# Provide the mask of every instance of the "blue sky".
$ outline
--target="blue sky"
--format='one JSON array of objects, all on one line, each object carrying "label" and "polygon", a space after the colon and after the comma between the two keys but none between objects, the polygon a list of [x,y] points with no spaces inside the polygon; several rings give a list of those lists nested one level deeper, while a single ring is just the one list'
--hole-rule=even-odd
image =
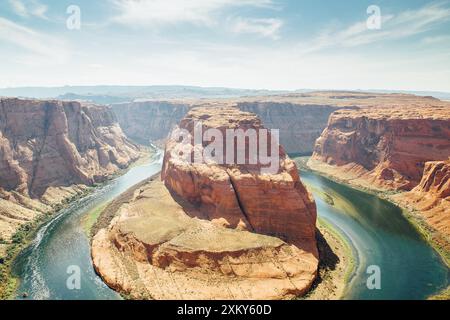
[{"label": "blue sky", "polygon": [[[64,0],[1,0],[0,5],[0,87],[114,84],[133,85],[167,85],[174,84],[244,88],[287,89],[313,88],[320,89],[385,89],[450,91],[450,1],[398,0],[382,1],[348,0],[344,1],[284,0]],[[81,11],[81,30],[70,30],[65,26],[69,15],[66,11],[70,5],[77,5]],[[381,11],[381,29],[367,29],[367,7],[377,5]]]}]

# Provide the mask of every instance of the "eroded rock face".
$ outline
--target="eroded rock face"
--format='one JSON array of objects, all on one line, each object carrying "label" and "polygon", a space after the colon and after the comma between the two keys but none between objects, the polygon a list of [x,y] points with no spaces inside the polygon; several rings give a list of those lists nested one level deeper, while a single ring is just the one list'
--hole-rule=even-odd
[{"label": "eroded rock face", "polygon": [[[424,103],[423,99],[407,105],[396,105],[356,110],[339,110],[330,117],[328,126],[316,143],[315,152],[308,165],[312,168],[354,185],[380,191],[400,191],[400,193],[389,197],[404,207],[417,211],[431,228],[431,236],[444,247],[450,248],[450,232],[449,228],[450,210],[449,196],[450,192],[449,175],[450,139],[450,104],[437,100]],[[420,224],[423,219],[419,218]]]},{"label": "eroded rock face", "polygon": [[[134,298],[171,299],[285,299],[304,294],[310,287],[317,274],[318,258],[315,236],[316,210],[314,201],[301,182],[294,162],[289,159],[282,148],[278,148],[280,162],[277,171],[271,174],[261,174],[261,164],[223,164],[209,161],[194,163],[175,156],[173,152],[180,143],[173,135],[167,142],[161,178],[147,183],[129,191],[129,198],[111,206],[117,213],[107,228],[101,229],[93,239],[92,252],[95,268],[109,286]],[[213,128],[221,132],[227,129],[263,129],[261,122],[255,115],[227,107],[223,108],[193,108],[174,131],[183,129],[193,133],[195,121],[202,120],[202,130]],[[190,148],[187,153],[207,147],[206,143]]]},{"label": "eroded rock face", "polygon": [[150,142],[157,143],[166,139],[171,130],[178,124],[180,120],[184,117],[191,107],[188,103],[169,102],[159,101],[150,101],[148,102],[139,102],[115,104],[112,107],[122,128],[128,137],[142,143],[148,144]]},{"label": "eroded rock face", "polygon": [[[407,207],[421,212],[428,223],[430,225],[441,234],[434,235],[441,244],[450,250],[450,160],[440,161],[426,162],[423,175],[421,182],[411,191],[394,196],[394,199]],[[440,236],[447,239],[439,239]]]},{"label": "eroded rock face", "polygon": [[83,191],[87,185],[102,181],[119,169],[127,166],[138,157],[138,147],[126,139],[111,110],[107,107],[81,104],[76,102],[43,101],[14,99],[1,99],[0,104],[0,192],[2,205],[0,207],[0,232],[5,239],[9,238],[19,225],[30,220],[40,212],[50,211],[48,205]]},{"label": "eroded rock face", "polygon": [[[221,102],[220,106],[226,103],[234,105],[243,111],[254,113],[261,119],[267,128],[280,130],[280,140],[286,151],[292,153],[311,154],[316,140],[326,126],[330,114],[340,107],[330,104],[320,105],[320,101],[316,104],[308,104],[270,101],[255,101]],[[114,111],[117,115],[120,124],[127,136],[141,143],[158,142],[167,138],[170,132],[186,114],[191,108],[205,102],[199,101],[149,101],[145,102],[138,102],[118,104],[113,105]],[[213,107],[212,102],[208,102]]]},{"label": "eroded rock face", "polygon": [[113,109],[117,116],[120,124],[126,134],[140,143],[157,142],[166,139],[170,132],[179,122],[191,108],[205,103],[212,107],[227,105],[233,105],[243,111],[255,113],[263,122],[267,128],[280,130],[280,141],[287,153],[298,153],[308,155],[312,154],[316,139],[320,137],[322,131],[326,128],[330,114],[337,110],[345,108],[349,109],[370,108],[388,105],[395,108],[404,105],[412,106],[417,104],[424,105],[440,105],[440,101],[431,97],[418,97],[413,95],[399,94],[389,94],[354,92],[341,92],[325,91],[321,92],[295,93],[282,95],[260,96],[255,96],[227,99],[183,99],[163,101],[147,101],[117,104],[113,105]]},{"label": "eroded rock face", "polygon": [[[355,110],[338,110],[330,118],[328,125],[316,143],[314,154],[310,162],[312,166],[336,175],[357,185],[368,186],[372,188],[402,190],[411,190],[421,181],[425,163],[429,161],[446,160],[450,155],[450,106],[414,106],[390,108],[375,108]],[[328,168],[322,164],[329,165]]]},{"label": "eroded rock face", "polygon": [[[282,147],[277,150],[279,158],[278,169],[275,174],[260,174],[262,164],[252,165],[248,164],[232,165],[197,163],[188,163],[170,156],[180,142],[170,139],[166,145],[166,150],[162,173],[162,177],[168,189],[185,199],[200,206],[207,215],[207,219],[235,228],[237,227],[264,234],[269,234],[283,237],[292,241],[298,238],[304,239],[314,247],[316,212],[315,204],[311,196],[300,181],[296,165],[286,154]],[[184,129],[194,135],[193,129],[195,121],[201,121],[205,132],[210,128],[219,129],[225,138],[227,129],[254,129],[258,132],[264,128],[256,115],[246,112],[242,112],[235,108],[193,108],[180,123],[179,129]],[[224,156],[226,153],[226,142],[224,141]],[[250,149],[246,140],[246,150]],[[208,146],[206,141],[202,148]]]},{"label": "eroded rock face", "polygon": [[329,116],[339,108],[333,105],[319,105],[300,104],[285,102],[240,102],[236,105],[240,110],[254,113],[260,118],[266,127],[280,130],[280,142],[288,153],[297,153],[310,155],[313,151],[314,146],[316,139],[320,136],[328,121]]},{"label": "eroded rock face", "polygon": [[300,249],[277,238],[218,226],[207,220],[191,218],[192,215],[202,215],[197,207],[180,198],[175,199],[161,181],[151,181],[130,192],[129,198],[123,203],[117,206],[117,216],[106,229],[101,229],[94,238],[92,244],[93,263],[97,271],[108,285],[114,289],[135,299],[285,299],[304,294],[310,286],[316,275],[317,259],[310,253]]},{"label": "eroded rock face", "polygon": [[412,190],[413,192],[422,193],[431,193],[437,199],[448,199],[450,196],[450,160],[445,161],[428,162],[426,163],[422,179],[420,183],[417,187]]}]

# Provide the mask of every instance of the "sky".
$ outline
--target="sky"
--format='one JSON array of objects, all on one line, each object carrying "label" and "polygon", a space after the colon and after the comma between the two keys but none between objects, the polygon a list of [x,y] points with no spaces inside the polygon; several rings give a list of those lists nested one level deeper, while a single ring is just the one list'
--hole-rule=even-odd
[{"label": "sky", "polygon": [[200,86],[282,90],[309,89],[362,89],[450,91],[450,0],[427,1],[421,0],[393,0],[387,1],[361,0],[155,0],[0,0],[0,87],[86,85],[196,85]]}]

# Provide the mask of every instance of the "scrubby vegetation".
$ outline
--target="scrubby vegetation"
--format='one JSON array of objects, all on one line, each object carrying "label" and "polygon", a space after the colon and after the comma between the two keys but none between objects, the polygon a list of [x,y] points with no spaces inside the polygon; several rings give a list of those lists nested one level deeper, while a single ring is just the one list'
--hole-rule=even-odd
[{"label": "scrubby vegetation", "polygon": [[13,294],[17,284],[17,280],[11,274],[11,267],[14,260],[21,251],[21,250],[25,248],[29,241],[34,235],[36,228],[47,220],[49,216],[44,214],[35,221],[22,225],[11,238],[10,244],[3,239],[3,243],[7,245],[5,256],[0,258],[0,300],[11,298],[12,294]]},{"label": "scrubby vegetation", "polygon": [[91,189],[89,189],[84,192],[81,192],[69,198],[62,203],[60,203],[54,206],[52,211],[42,215],[32,222],[27,223],[20,226],[9,242],[4,239],[0,239],[0,244],[6,245],[6,250],[4,256],[0,258],[0,300],[11,298],[17,286],[17,280],[11,273],[11,269],[13,262],[19,253],[28,245],[30,240],[32,240],[38,227],[49,220],[55,213],[64,208],[70,203],[86,195]]}]

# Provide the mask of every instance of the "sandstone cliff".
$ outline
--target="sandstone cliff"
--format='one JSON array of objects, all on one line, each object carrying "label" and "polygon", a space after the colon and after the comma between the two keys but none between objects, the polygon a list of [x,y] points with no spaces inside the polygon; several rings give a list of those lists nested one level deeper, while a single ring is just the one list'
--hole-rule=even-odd
[{"label": "sandstone cliff", "polygon": [[172,128],[176,126],[179,122],[192,107],[206,103],[212,107],[226,104],[235,106],[241,110],[254,113],[261,118],[267,128],[280,130],[281,142],[288,153],[312,154],[314,143],[326,126],[328,118],[333,111],[340,108],[332,103],[322,105],[320,101],[308,102],[289,102],[289,99],[278,102],[275,97],[266,101],[261,97],[262,101],[254,100],[235,100],[213,101],[209,100],[161,101],[154,101],[114,104],[113,109],[117,116],[120,124],[127,136],[141,143],[158,142],[166,139]]},{"label": "sandstone cliff", "polygon": [[259,116],[267,128],[276,129],[280,129],[280,142],[285,147],[286,151],[290,153],[311,154],[316,140],[320,136],[328,121],[329,116],[338,108],[332,105],[319,105],[300,104],[285,102],[278,102],[274,101],[268,102],[256,102],[239,102],[235,105],[241,110],[251,112]]},{"label": "sandstone cliff", "polygon": [[356,186],[381,191],[400,192],[400,194],[389,196],[395,201],[408,208],[418,211],[432,230],[431,234],[440,244],[450,249],[450,232],[449,228],[450,216],[448,170],[448,160],[450,156],[450,104],[429,98],[417,98],[405,104],[398,100],[396,104],[388,104],[367,108],[336,111],[330,118],[328,125],[316,143],[315,151],[308,164],[312,168]]},{"label": "sandstone cliff", "polygon": [[317,141],[310,165],[337,175],[341,178],[357,185],[384,190],[410,190],[419,184],[422,178],[425,163],[429,161],[446,160],[450,155],[450,106],[431,106],[422,105],[416,106],[389,108],[390,107],[364,108],[357,110],[338,110],[331,116],[327,127]]},{"label": "sandstone cliff", "polygon": [[101,182],[119,169],[127,166],[138,157],[138,147],[126,139],[110,108],[92,105],[82,105],[77,102],[70,102],[6,99],[1,99],[0,104],[0,236],[7,241],[19,226],[34,219],[38,214],[51,211],[51,206],[84,190],[95,182]]},{"label": "sandstone cliff", "polygon": [[[203,163],[194,163],[188,164],[178,159],[172,159],[171,154],[179,142],[171,139],[166,144],[165,160],[162,171],[162,177],[167,188],[187,200],[200,206],[207,215],[206,219],[228,226],[278,236],[294,241],[298,237],[305,238],[308,245],[312,243],[315,248],[314,239],[316,215],[315,203],[301,182],[296,165],[286,154],[281,147],[279,151],[279,166],[277,174],[260,174],[261,164],[222,165]],[[244,130],[253,129],[257,132],[264,128],[256,115],[245,112],[239,112],[234,108],[196,108],[191,110],[181,122],[179,128],[184,129],[194,135],[193,128],[194,121],[202,121],[203,131],[213,128],[219,130],[225,138],[227,129],[231,128]],[[250,140],[246,140],[246,149],[249,150],[248,144]],[[223,154],[227,153],[225,141]],[[208,145],[204,141],[203,149]]]},{"label": "sandstone cliff", "polygon": [[126,135],[132,139],[141,143],[146,144],[150,142],[157,143],[166,139],[168,135],[173,128],[186,114],[191,107],[190,103],[176,102],[152,101],[146,102],[139,102],[116,104],[112,105],[113,110],[116,115],[121,126]]},{"label": "sandstone cliff", "polygon": [[[277,150],[280,159],[278,169],[273,173],[261,174],[261,164],[220,164],[214,161],[192,162],[172,156],[180,142],[172,136],[167,142],[162,174],[162,182],[157,179],[141,185],[130,191],[127,197],[107,208],[104,213],[115,216],[106,228],[101,229],[92,240],[92,255],[95,268],[109,286],[134,298],[171,299],[284,299],[302,295],[309,289],[317,273],[318,255],[315,237],[316,209],[314,201],[300,180],[295,163],[287,157],[282,147]],[[194,121],[202,120],[202,130],[213,128],[221,132],[227,129],[262,130],[262,124],[255,115],[231,107],[217,108],[193,108],[174,131],[184,129],[193,134]],[[189,145],[188,153],[201,151],[209,145],[204,142],[200,145]]]},{"label": "sandstone cliff", "polygon": [[450,251],[450,160],[440,161],[426,162],[421,182],[415,188],[409,192],[400,194],[393,196],[393,199],[408,208],[420,212],[430,226],[431,226],[438,232],[432,235],[438,243]]},{"label": "sandstone cliff", "polygon": [[192,107],[207,104],[212,107],[226,105],[235,106],[242,110],[254,113],[262,120],[267,128],[280,130],[281,142],[288,153],[312,154],[315,142],[327,125],[330,114],[342,108],[353,109],[364,107],[370,108],[382,105],[389,105],[394,107],[400,105],[413,105],[424,101],[428,103],[439,103],[439,100],[432,98],[420,98],[412,95],[398,94],[380,94],[357,92],[340,92],[326,91],[297,94],[292,94],[265,96],[256,96],[227,99],[191,99],[160,101],[147,101],[117,104],[113,104],[113,109],[117,116],[120,124],[127,136],[141,143],[160,142],[168,137],[169,133],[179,122]]}]

